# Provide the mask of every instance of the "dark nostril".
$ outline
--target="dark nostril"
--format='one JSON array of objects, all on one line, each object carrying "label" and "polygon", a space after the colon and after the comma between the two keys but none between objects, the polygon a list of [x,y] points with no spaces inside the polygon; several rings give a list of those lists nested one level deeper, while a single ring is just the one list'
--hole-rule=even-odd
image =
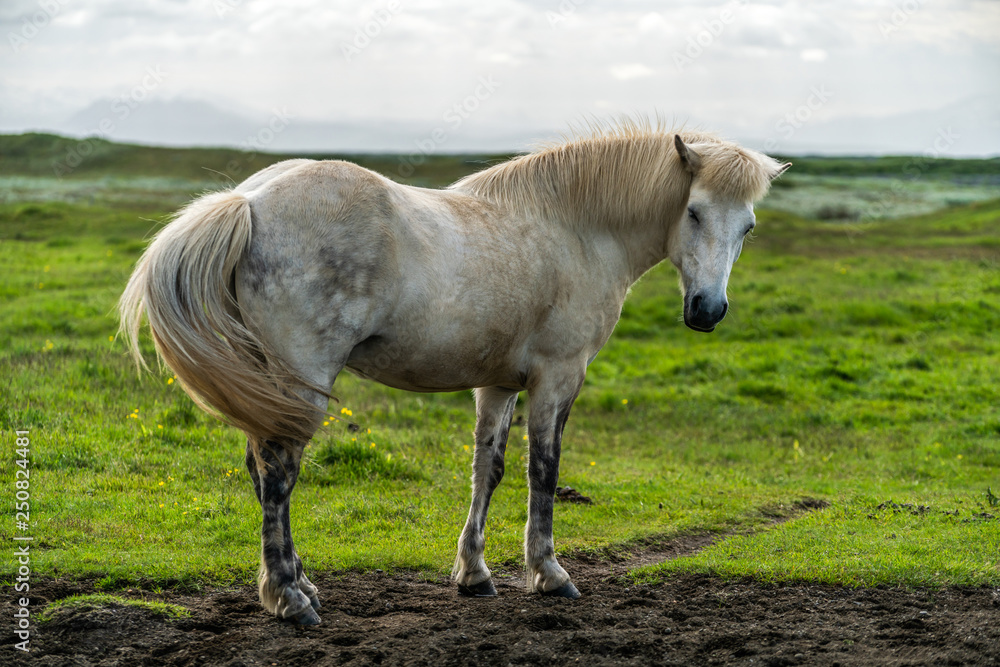
[{"label": "dark nostril", "polygon": [[725,316],[728,310],[728,303],[724,301],[722,308],[721,314],[720,316],[720,320]]},{"label": "dark nostril", "polygon": [[701,295],[697,295],[692,298],[691,303],[691,310],[692,314],[696,314],[699,312],[702,299]]}]

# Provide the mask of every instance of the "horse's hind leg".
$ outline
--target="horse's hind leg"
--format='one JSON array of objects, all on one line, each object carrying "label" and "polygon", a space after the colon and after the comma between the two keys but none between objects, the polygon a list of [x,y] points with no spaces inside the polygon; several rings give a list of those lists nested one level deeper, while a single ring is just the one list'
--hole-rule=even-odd
[{"label": "horse's hind leg", "polygon": [[[275,442],[267,442],[261,449],[261,456],[268,466],[262,475],[252,444],[248,440],[245,463],[253,482],[255,494],[262,507],[262,552],[260,570],[258,574],[260,599],[266,608],[280,617],[306,624],[319,623],[319,616],[306,610],[310,607],[315,610],[321,607],[316,588],[304,573],[301,559],[295,550],[290,530],[290,496],[298,475],[303,448],[296,442],[291,450],[279,447]],[[309,606],[302,605],[301,594],[307,598]]]},{"label": "horse's hind leg", "polygon": [[485,523],[491,496],[504,475],[504,457],[509,429],[517,397],[517,391],[493,387],[476,389],[477,418],[472,483],[472,499],[468,518],[458,543],[458,551],[453,573],[462,594],[476,596],[491,596],[497,594],[491,579],[491,573],[484,560],[485,534]]},{"label": "horse's hind leg", "polygon": [[[315,587],[304,574],[301,560],[295,549],[291,533],[290,514],[291,495],[299,474],[301,461],[307,441],[269,441],[256,443],[248,440],[246,461],[262,511],[261,542],[261,562],[258,576],[260,600],[265,608],[281,618],[305,625],[317,624],[321,621],[315,610],[320,606]],[[341,346],[339,358],[331,354],[313,356],[311,369],[307,372],[309,355],[288,344],[280,352],[303,378],[317,388],[331,387],[349,347]],[[316,406],[316,416],[310,430],[318,428],[327,405],[328,396],[305,390],[304,397]],[[299,336],[315,349],[320,349],[321,341]]]},{"label": "horse's hind leg", "polygon": [[296,442],[284,447],[273,441],[266,441],[254,453],[254,447],[248,442],[246,461],[262,511],[262,550],[260,570],[258,576],[260,598],[264,607],[281,618],[308,625],[319,623],[320,619],[314,610],[320,607],[316,589],[304,574],[301,560],[294,547],[289,516],[291,494],[298,476],[304,444]]}]

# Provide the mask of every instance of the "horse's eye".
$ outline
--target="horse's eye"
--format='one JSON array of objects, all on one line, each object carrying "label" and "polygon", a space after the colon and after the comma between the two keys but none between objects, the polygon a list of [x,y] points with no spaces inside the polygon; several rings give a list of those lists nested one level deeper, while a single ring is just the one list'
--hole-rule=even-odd
[{"label": "horse's eye", "polygon": [[745,232],[744,235],[745,236],[749,235],[754,229],[756,225],[752,225],[748,227]]},{"label": "horse's eye", "polygon": [[694,222],[700,224],[700,220],[698,216],[696,211],[692,208],[689,207],[688,211],[689,215]]}]

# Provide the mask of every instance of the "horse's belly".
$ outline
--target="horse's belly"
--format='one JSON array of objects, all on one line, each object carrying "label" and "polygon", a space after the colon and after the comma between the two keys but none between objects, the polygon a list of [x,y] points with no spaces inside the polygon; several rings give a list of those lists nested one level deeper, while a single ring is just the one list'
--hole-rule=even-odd
[{"label": "horse's belly", "polygon": [[372,337],[354,348],[346,365],[349,370],[360,376],[399,389],[422,392],[460,391],[485,386],[504,386],[520,390],[522,379],[510,360],[511,348],[486,336],[462,341],[454,340],[449,343],[437,344],[422,339],[420,335],[410,334],[394,338]]}]

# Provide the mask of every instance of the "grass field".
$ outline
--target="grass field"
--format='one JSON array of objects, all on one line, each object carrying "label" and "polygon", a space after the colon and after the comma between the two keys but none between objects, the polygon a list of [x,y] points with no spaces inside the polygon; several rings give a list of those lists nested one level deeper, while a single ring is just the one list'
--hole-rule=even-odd
[{"label": "grass field", "polygon": [[[932,189],[935,211],[915,218],[872,185],[872,173],[851,182],[841,167],[795,159],[807,172],[793,188],[845,187],[857,201],[885,202],[878,216],[846,216],[851,222],[822,222],[796,216],[796,199],[758,213],[758,236],[745,250],[730,280],[731,313],[712,336],[684,328],[675,272],[664,264],[635,286],[614,336],[595,362],[567,427],[560,481],[593,498],[592,506],[556,504],[555,534],[558,550],[613,550],[645,537],[712,531],[732,535],[699,554],[632,574],[645,581],[690,571],[773,580],[816,580],[849,584],[1000,584],[1000,209],[994,164],[929,166],[906,187]],[[15,429],[30,430],[32,569],[36,576],[97,576],[107,590],[139,579],[160,586],[251,580],[257,569],[260,513],[243,466],[243,438],[198,411],[169,374],[139,377],[115,339],[114,304],[147,237],[179,202],[213,184],[194,169],[207,153],[107,147],[108,159],[85,161],[71,174],[56,178],[49,169],[62,150],[33,136],[18,151],[9,137],[0,142],[0,178],[7,187],[0,208],[0,380],[4,388],[0,422],[8,446],[0,460],[5,497],[13,496]],[[292,522],[306,570],[417,568],[434,574],[449,570],[468,503],[474,410],[470,393],[417,396],[344,376],[338,379],[336,417],[313,441],[293,503]],[[524,428],[512,428],[505,480],[494,497],[487,529],[487,562],[517,567],[525,518]],[[437,158],[412,180],[442,185],[490,158]],[[800,514],[795,503],[807,498],[829,501],[829,508]],[[262,168],[270,157],[215,156]],[[392,156],[365,158],[391,175]],[[0,525],[0,537],[10,539],[15,531],[12,520]],[[12,580],[15,564],[7,559],[0,576]]]}]

